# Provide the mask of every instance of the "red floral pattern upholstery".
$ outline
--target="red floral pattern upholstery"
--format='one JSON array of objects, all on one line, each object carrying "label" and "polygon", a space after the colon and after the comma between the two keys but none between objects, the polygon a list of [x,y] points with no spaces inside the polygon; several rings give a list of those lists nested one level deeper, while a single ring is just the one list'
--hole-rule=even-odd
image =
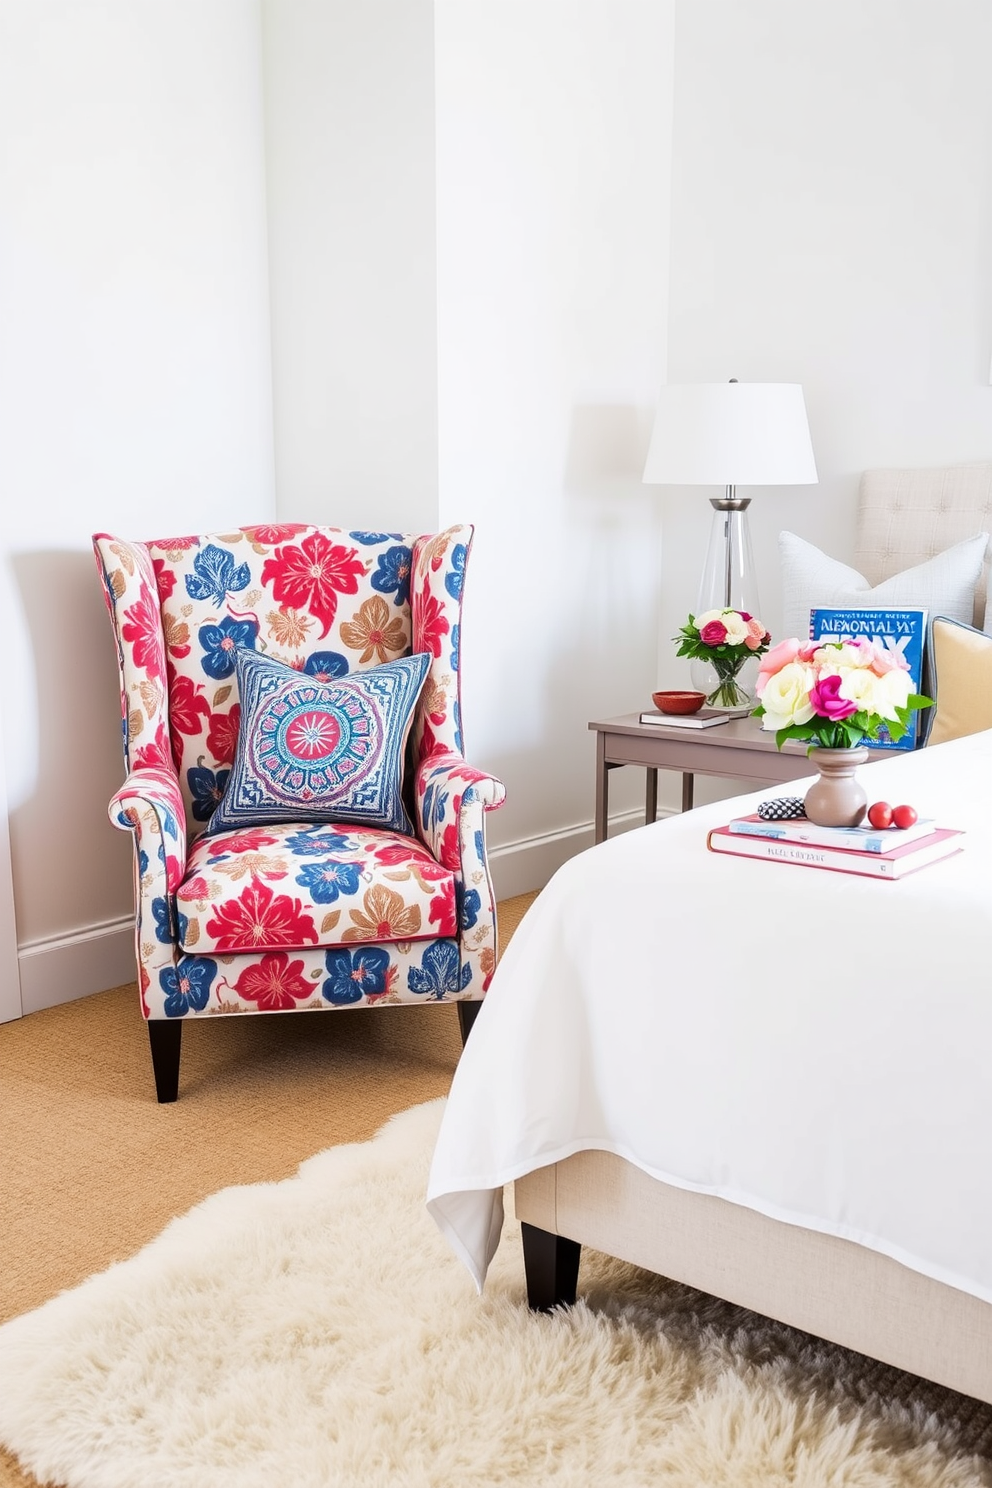
[{"label": "red floral pattern upholstery", "polygon": [[398,833],[371,829],[360,832],[334,826],[304,827],[287,824],[202,836],[190,852],[186,875],[175,897],[179,914],[179,938],[183,951],[201,953],[253,951],[299,945],[333,945],[360,940],[412,940],[457,935],[457,921],[454,872],[440,865],[423,845]]},{"label": "red floral pattern upholstery", "polygon": [[[473,529],[464,527],[425,537],[348,532],[299,524],[273,524],[216,535],[133,542],[98,534],[93,546],[113,624],[120,671],[126,781],[110,803],[111,821],[136,836],[136,946],[143,1012],[147,1018],[481,998],[496,961],[495,903],[485,855],[484,813],[503,802],[503,785],[462,759],[459,684],[460,600]],[[239,646],[257,650],[314,677],[336,677],[421,650],[432,658],[410,732],[406,789],[416,835],[304,822],[204,834],[233,759],[240,711],[233,655]]]}]

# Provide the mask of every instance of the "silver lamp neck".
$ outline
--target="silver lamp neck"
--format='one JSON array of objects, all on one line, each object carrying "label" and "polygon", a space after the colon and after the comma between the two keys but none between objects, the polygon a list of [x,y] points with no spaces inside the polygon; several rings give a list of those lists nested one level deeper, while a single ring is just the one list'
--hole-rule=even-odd
[{"label": "silver lamp neck", "polygon": [[718,511],[745,511],[749,505],[751,498],[745,497],[740,499],[736,495],[736,486],[728,484],[725,492],[725,496],[721,498],[710,498],[711,505]]}]

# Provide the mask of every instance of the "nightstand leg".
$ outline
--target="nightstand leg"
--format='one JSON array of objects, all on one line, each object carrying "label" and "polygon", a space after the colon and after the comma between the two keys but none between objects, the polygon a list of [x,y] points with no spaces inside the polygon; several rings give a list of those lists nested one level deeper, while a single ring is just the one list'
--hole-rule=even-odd
[{"label": "nightstand leg", "polygon": [[694,775],[690,772],[682,772],[682,797],[681,810],[684,812],[693,809]]},{"label": "nightstand leg", "polygon": [[649,825],[655,823],[657,816],[658,774],[657,768],[648,766],[646,770],[646,791],[645,824]]},{"label": "nightstand leg", "polygon": [[605,734],[600,731],[597,736],[595,814],[594,825],[594,842],[598,844],[607,838],[608,790],[608,766],[606,760],[606,747]]}]

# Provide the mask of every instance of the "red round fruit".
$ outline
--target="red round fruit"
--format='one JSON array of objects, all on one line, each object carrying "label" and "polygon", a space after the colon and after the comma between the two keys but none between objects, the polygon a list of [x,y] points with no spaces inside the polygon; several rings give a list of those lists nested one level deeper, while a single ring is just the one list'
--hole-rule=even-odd
[{"label": "red round fruit", "polygon": [[873,804],[868,811],[868,819],[871,825],[878,829],[885,829],[893,825],[894,815],[893,810],[889,803],[882,800]]},{"label": "red round fruit", "polygon": [[892,810],[892,821],[897,828],[904,829],[913,826],[918,819],[918,814],[913,806],[906,804],[899,804]]}]

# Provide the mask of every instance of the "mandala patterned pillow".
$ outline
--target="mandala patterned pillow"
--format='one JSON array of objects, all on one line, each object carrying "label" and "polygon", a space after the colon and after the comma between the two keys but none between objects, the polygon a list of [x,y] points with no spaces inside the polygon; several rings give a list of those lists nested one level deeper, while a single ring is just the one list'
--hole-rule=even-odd
[{"label": "mandala patterned pillow", "polygon": [[248,825],[304,820],[354,823],[413,834],[413,828],[402,800],[402,776],[406,742],[416,704],[431,660],[427,653],[416,654],[334,680],[319,680],[249,649],[237,649],[236,664],[241,713],[235,757],[225,791],[206,829],[211,833]]}]

